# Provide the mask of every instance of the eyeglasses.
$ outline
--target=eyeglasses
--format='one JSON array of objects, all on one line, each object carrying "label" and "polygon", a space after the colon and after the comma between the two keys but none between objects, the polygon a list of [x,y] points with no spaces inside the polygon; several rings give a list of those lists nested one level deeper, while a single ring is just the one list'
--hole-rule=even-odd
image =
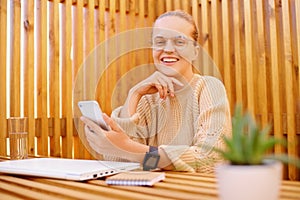
[{"label": "eyeglasses", "polygon": [[166,38],[162,36],[156,36],[155,38],[154,36],[152,43],[152,47],[156,50],[162,50],[166,47],[168,39],[169,41],[170,39],[172,43],[176,50],[181,50],[185,48],[186,48],[189,42],[195,42],[194,40],[187,38],[183,36],[178,36],[171,38]]}]

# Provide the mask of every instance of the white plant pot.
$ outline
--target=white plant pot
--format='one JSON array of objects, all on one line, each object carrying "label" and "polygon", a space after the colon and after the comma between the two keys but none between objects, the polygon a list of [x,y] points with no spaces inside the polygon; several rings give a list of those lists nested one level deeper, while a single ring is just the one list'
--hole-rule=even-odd
[{"label": "white plant pot", "polygon": [[279,198],[279,194],[282,178],[282,165],[280,162],[272,161],[266,161],[266,164],[262,165],[243,166],[226,164],[222,165],[216,167],[216,173],[218,185],[219,196],[221,200],[276,200]]}]

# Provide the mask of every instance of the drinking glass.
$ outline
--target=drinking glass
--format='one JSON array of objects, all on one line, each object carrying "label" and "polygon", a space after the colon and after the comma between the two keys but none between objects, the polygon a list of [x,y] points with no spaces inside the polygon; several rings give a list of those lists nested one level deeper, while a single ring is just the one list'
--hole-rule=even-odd
[{"label": "drinking glass", "polygon": [[8,119],[8,129],[10,144],[10,157],[12,160],[21,159],[26,159],[28,156],[28,121],[26,117],[12,117]]}]

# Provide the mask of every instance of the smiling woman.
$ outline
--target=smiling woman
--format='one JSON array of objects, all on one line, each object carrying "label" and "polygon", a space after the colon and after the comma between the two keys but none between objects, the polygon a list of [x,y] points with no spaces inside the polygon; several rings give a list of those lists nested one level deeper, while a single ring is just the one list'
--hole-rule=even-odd
[{"label": "smiling woman", "polygon": [[[104,155],[105,159],[124,159],[144,164],[144,169],[150,170],[156,167],[167,170],[212,172],[215,164],[222,161],[211,149],[203,148],[201,145],[222,148],[221,136],[231,134],[231,126],[230,111],[225,89],[221,81],[213,77],[194,74],[192,62],[199,56],[199,47],[196,42],[198,30],[191,16],[183,11],[171,11],[162,15],[155,21],[152,33],[152,53],[156,71],[148,77],[137,84],[129,90],[125,104],[113,110],[111,118],[104,114],[104,120],[111,126],[111,131],[105,131],[87,118],[81,118],[86,125],[85,132],[88,143],[97,152]],[[149,166],[150,159],[153,165]]]},{"label": "smiling woman", "polygon": [[[76,96],[80,100],[96,99],[105,113],[110,115],[112,110],[124,104],[129,88],[152,74],[159,66],[153,66],[151,43],[152,30],[149,26],[163,19],[171,18],[178,22],[185,19],[186,23],[179,23],[185,28],[194,23],[181,12],[165,12],[174,9],[181,9],[191,14],[199,28],[198,39],[195,32],[186,34],[179,31],[177,35],[199,42],[201,48],[197,60],[193,62],[194,72],[217,77],[225,84],[232,112],[236,103],[242,103],[244,108],[253,114],[260,124],[264,125],[270,122],[274,125],[271,134],[289,139],[287,148],[275,148],[274,153],[300,156],[299,145],[300,132],[299,107],[299,81],[298,70],[300,55],[300,1],[255,0],[249,1],[226,1],[208,0],[194,1],[162,0],[119,1],[111,0],[102,1],[96,0],[50,0],[36,1],[32,0],[12,1],[0,0],[0,157],[9,155],[8,147],[7,118],[11,116],[26,116],[29,120],[29,154],[47,156],[57,156],[89,159],[93,157],[83,144],[74,126],[78,121],[74,111],[77,106]],[[148,129],[146,138],[152,138],[152,133],[157,132],[157,141],[147,140],[144,144],[151,145],[171,144],[171,140],[164,143],[159,136],[163,132],[168,135],[160,126]],[[147,112],[151,123],[174,121],[173,125],[182,119],[174,120],[159,113]],[[97,64],[91,71],[82,65],[96,47],[103,53],[87,64]],[[300,180],[299,170],[289,166],[284,168],[285,179]],[[166,63],[180,61],[175,53],[163,59],[162,70],[171,68]],[[149,106],[143,109],[142,101],[152,95],[143,95],[136,113],[143,116]],[[74,94],[75,82],[82,76],[80,72],[87,75]],[[174,37],[161,35],[166,39],[166,45],[173,49]],[[157,103],[157,108],[164,103],[168,105],[171,94],[167,88],[167,99]],[[117,121],[121,118],[128,119],[116,112],[111,116]],[[184,111],[193,113],[187,104],[182,104]],[[147,124],[136,121],[140,127],[153,125],[144,120]],[[178,116],[179,109],[172,109],[171,116]],[[202,130],[200,125],[192,128],[196,132]],[[167,87],[181,87],[175,83],[170,83]],[[90,90],[91,84],[97,84],[94,90]],[[179,98],[179,90],[175,90],[175,97]],[[198,98],[193,105],[202,104]],[[97,83],[99,72],[104,72]],[[205,50],[208,56],[202,56]],[[195,123],[197,114],[193,117]],[[153,107],[157,112],[162,111]],[[202,58],[209,58],[208,62]],[[213,64],[219,67],[212,68]],[[186,131],[187,135],[192,129]],[[164,28],[170,25],[164,24]],[[163,110],[165,115],[167,110]]]}]

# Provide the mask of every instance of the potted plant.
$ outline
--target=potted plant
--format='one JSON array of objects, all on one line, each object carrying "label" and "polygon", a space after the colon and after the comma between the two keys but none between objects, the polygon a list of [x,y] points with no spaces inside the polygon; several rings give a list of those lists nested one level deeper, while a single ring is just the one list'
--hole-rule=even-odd
[{"label": "potted plant", "polygon": [[270,125],[263,128],[260,128],[249,113],[243,114],[241,106],[237,106],[232,121],[232,136],[223,138],[225,145],[225,149],[214,148],[228,163],[221,164],[216,167],[216,173],[218,184],[220,199],[231,200],[267,200],[278,199],[282,177],[282,162],[287,163],[292,163],[299,167],[300,165],[298,160],[291,158],[286,155],[271,155],[270,153],[275,144],[285,144],[284,139],[278,139],[269,135]]}]

